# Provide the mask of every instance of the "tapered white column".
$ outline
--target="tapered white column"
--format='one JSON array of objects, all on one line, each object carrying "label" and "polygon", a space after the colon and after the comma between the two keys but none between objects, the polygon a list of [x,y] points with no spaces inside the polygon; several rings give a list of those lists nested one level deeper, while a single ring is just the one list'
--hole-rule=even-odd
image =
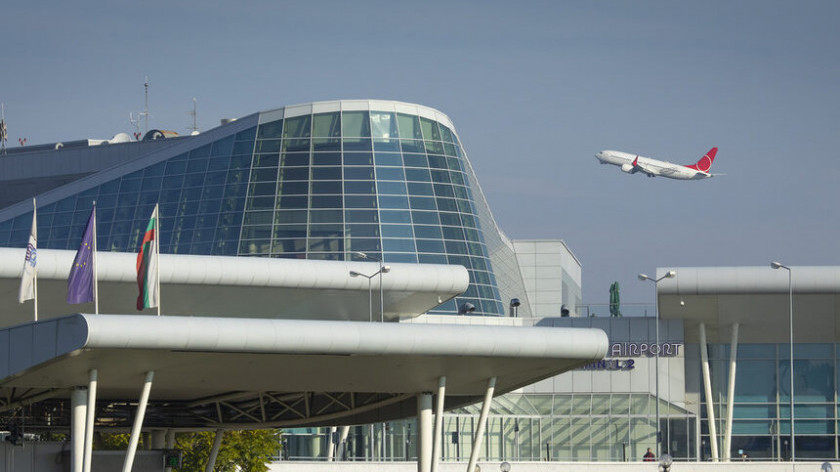
[{"label": "tapered white column", "polygon": [[83,468],[84,472],[90,472],[92,463],[92,442],[94,429],[96,397],[97,393],[98,377],[98,370],[93,368],[90,372],[90,378],[89,382],[84,442],[84,464]]},{"label": "tapered white column", "polygon": [[333,439],[337,431],[337,427],[333,426],[329,428],[327,447],[327,461],[334,461],[334,454],[336,446],[333,441]]},{"label": "tapered white column", "polygon": [[442,444],[442,433],[443,411],[445,396],[446,377],[442,376],[439,380],[439,386],[437,394],[435,416],[435,423],[433,437],[432,457],[431,472],[437,472],[441,454]]},{"label": "tapered white column", "polygon": [[344,451],[346,444],[347,439],[349,434],[350,426],[343,426],[340,433],[340,436],[335,460],[343,460],[347,458],[344,455]]},{"label": "tapered white column", "polygon": [[491,404],[496,381],[496,377],[492,377],[489,381],[482,408],[479,419],[477,430],[473,442],[472,448],[468,465],[467,472],[474,472],[475,467],[482,444],[482,442],[486,426],[487,418]]},{"label": "tapered white column", "polygon": [[432,436],[433,432],[432,419],[432,394],[427,392],[417,394],[417,408],[418,406],[417,421],[418,428],[417,435],[418,472],[431,472],[432,446]]},{"label": "tapered white column", "polygon": [[714,399],[712,395],[712,390],[710,378],[705,325],[704,322],[699,324],[700,344],[701,358],[703,378],[706,400],[708,427],[709,431],[711,452],[713,461],[718,461],[719,459],[715,414],[714,411]]},{"label": "tapered white column", "polygon": [[738,341],[739,327],[739,323],[733,323],[732,328],[732,335],[730,349],[729,374],[727,398],[727,410],[726,429],[724,437],[723,457],[724,461],[729,461],[731,457],[731,440],[733,421],[734,396],[736,377],[736,368]]},{"label": "tapered white column", "polygon": [[213,472],[220,448],[222,443],[224,431],[220,429],[216,431],[214,438],[214,442],[205,469],[205,472]]},{"label": "tapered white column", "polygon": [[71,394],[71,472],[83,472],[84,468],[84,458],[85,446],[84,442],[85,434],[85,427],[88,392],[85,388],[76,387]]},{"label": "tapered white column", "polygon": [[152,383],[154,376],[154,371],[147,372],[138,407],[134,423],[132,428],[125,460],[123,468],[123,472],[131,472],[141,431]]}]

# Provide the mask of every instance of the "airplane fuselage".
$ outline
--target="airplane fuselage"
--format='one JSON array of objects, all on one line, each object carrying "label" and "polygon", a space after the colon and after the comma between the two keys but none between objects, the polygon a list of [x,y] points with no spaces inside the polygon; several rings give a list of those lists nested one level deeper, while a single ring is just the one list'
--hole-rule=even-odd
[{"label": "airplane fuselage", "polygon": [[619,151],[605,150],[597,153],[595,156],[601,164],[609,164],[619,166],[623,172],[632,174],[637,173],[641,173],[651,177],[659,176],[673,179],[686,180],[698,180],[712,177],[713,175],[709,173],[683,165],[675,164],[670,162],[653,159]]}]

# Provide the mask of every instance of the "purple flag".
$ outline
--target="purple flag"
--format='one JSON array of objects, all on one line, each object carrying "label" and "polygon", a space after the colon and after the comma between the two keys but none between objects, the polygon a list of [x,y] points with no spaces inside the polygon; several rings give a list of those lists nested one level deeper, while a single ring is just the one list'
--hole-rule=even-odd
[{"label": "purple flag", "polygon": [[69,275],[67,301],[70,304],[76,304],[94,301],[94,256],[95,220],[95,207],[92,212],[83,236],[80,247],[76,255]]}]

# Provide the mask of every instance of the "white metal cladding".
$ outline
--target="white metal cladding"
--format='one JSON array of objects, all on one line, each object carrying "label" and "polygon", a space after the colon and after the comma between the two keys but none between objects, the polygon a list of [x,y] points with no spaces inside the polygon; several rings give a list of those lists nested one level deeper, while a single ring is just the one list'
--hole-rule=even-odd
[{"label": "white metal cladding", "polygon": [[[657,285],[659,295],[696,295],[719,294],[780,293],[788,293],[788,274],[786,270],[771,269],[768,261],[767,266],[749,267],[701,267],[661,268],[657,269],[657,279],[670,270],[675,270],[677,274],[675,278],[665,279]],[[840,266],[793,266],[791,281],[794,292],[798,294],[807,293],[840,294]]]},{"label": "white metal cladding", "polygon": [[[211,285],[361,290],[368,288],[368,280],[362,277],[350,277],[348,272],[375,273],[379,268],[378,263],[366,262],[303,260],[272,258],[248,258],[228,256],[212,256],[160,254],[161,282],[194,285]],[[462,293],[469,285],[468,271],[462,266],[434,264],[389,263],[391,270],[382,280],[383,288],[387,291],[397,290],[438,292],[443,293]],[[97,273],[99,282],[136,282],[136,253],[98,252],[97,257]],[[75,255],[75,250],[38,250],[38,279],[66,280]],[[21,279],[25,249],[9,248],[0,248],[0,279]],[[373,284],[378,287],[378,280]]]}]

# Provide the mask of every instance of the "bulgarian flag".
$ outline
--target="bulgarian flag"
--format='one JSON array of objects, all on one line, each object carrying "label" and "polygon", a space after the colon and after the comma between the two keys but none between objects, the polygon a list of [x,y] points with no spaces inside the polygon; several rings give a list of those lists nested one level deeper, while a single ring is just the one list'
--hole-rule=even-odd
[{"label": "bulgarian flag", "polygon": [[159,279],[158,256],[158,205],[156,204],[146,229],[137,259],[136,265],[137,271],[137,281],[139,289],[139,295],[137,299],[137,310],[142,310],[145,308],[150,308],[157,307],[159,312]]}]

